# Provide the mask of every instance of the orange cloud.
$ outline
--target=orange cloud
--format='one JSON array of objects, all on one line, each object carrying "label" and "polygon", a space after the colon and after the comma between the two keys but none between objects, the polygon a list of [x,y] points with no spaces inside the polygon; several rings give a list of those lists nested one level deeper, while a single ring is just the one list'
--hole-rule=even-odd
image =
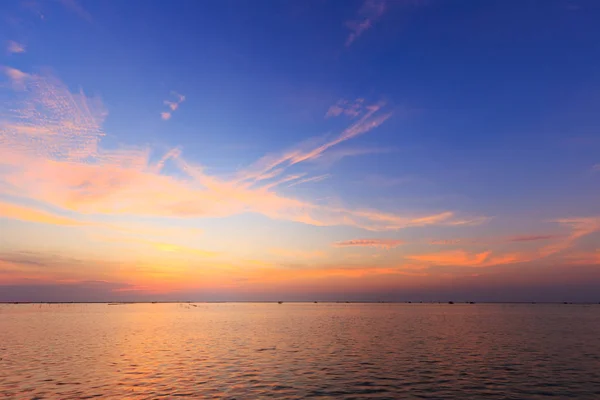
[{"label": "orange cloud", "polygon": [[487,251],[474,254],[469,253],[463,250],[456,250],[454,251],[450,251],[417,255],[407,256],[406,258],[417,261],[438,265],[447,266],[445,265],[456,266],[481,266],[491,254],[491,251]]},{"label": "orange cloud", "polygon": [[398,246],[404,244],[404,241],[400,240],[386,239],[357,239],[351,240],[338,242],[334,243],[334,247],[356,247],[354,246],[363,247],[379,247],[387,249],[390,249]]},{"label": "orange cloud", "polygon": [[530,256],[522,253],[509,253],[497,255],[493,255],[491,250],[478,253],[471,253],[464,250],[455,250],[449,251],[406,256],[406,258],[412,260],[428,264],[440,266],[485,267],[515,263],[532,261],[534,259]]},{"label": "orange cloud", "polygon": [[78,221],[74,219],[57,215],[43,211],[17,205],[8,203],[0,202],[0,217],[4,218],[15,219],[23,221],[47,224],[73,226],[85,225],[86,223]]},{"label": "orange cloud", "polygon": [[[9,107],[9,112],[0,123],[0,180],[11,194],[34,199],[60,208],[87,214],[126,214],[144,216],[189,217],[223,217],[249,212],[259,213],[268,217],[322,226],[347,225],[374,231],[395,230],[410,226],[475,223],[476,219],[468,220],[460,219],[450,212],[421,216],[405,216],[373,210],[348,209],[318,204],[282,196],[274,188],[283,182],[296,182],[306,174],[301,173],[285,177],[257,188],[251,186],[257,182],[278,177],[290,166],[318,157],[333,146],[376,128],[389,118],[389,113],[379,114],[384,104],[366,105],[364,114],[334,139],[323,144],[297,148],[282,155],[265,157],[235,178],[229,179],[207,174],[204,168],[185,160],[178,148],[169,151],[156,163],[150,162],[151,151],[147,148],[105,149],[99,145],[104,134],[101,126],[107,114],[99,99],[87,98],[83,93],[73,94],[59,81],[51,77],[9,72],[27,86],[27,98]],[[182,176],[176,177],[162,174],[162,169],[167,160],[171,161]],[[179,103],[184,100],[183,96],[176,94]],[[307,177],[304,182],[318,179]]]}]

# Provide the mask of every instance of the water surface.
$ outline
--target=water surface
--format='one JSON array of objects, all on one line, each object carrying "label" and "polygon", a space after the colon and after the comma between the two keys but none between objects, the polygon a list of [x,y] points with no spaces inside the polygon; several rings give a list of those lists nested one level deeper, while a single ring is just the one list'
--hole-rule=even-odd
[{"label": "water surface", "polygon": [[468,398],[514,399],[531,398],[600,398],[600,305],[542,305],[440,304],[232,303],[198,304],[52,304],[0,305],[0,397],[20,399],[151,398],[186,396],[197,398],[407,398],[463,399]]}]

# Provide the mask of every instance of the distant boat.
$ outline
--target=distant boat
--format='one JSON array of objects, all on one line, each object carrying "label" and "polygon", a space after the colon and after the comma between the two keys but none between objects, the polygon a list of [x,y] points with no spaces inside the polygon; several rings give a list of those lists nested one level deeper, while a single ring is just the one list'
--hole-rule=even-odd
[{"label": "distant boat", "polygon": [[454,304],[454,302],[453,301],[449,301],[448,304]]},{"label": "distant boat", "polygon": [[282,304],[283,302],[282,301],[278,301],[278,304]]}]

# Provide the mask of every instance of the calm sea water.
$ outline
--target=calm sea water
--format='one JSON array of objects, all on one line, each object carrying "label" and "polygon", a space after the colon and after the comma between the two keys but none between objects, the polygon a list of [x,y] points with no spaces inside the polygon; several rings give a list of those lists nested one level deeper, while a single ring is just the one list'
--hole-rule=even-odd
[{"label": "calm sea water", "polygon": [[258,398],[449,398],[532,399],[552,397],[565,398],[600,399],[600,305],[366,304],[234,304],[136,304],[0,305],[0,398],[20,399],[141,398],[173,398],[177,397],[249,399]]}]

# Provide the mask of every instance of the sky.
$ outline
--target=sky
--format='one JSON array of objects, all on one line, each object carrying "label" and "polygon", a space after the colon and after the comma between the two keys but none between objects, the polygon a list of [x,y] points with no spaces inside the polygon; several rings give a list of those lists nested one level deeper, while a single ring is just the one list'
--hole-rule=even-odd
[{"label": "sky", "polygon": [[0,7],[0,301],[261,301],[265,300],[442,301],[600,301],[600,2],[580,0],[450,0],[164,1],[6,0]]}]

